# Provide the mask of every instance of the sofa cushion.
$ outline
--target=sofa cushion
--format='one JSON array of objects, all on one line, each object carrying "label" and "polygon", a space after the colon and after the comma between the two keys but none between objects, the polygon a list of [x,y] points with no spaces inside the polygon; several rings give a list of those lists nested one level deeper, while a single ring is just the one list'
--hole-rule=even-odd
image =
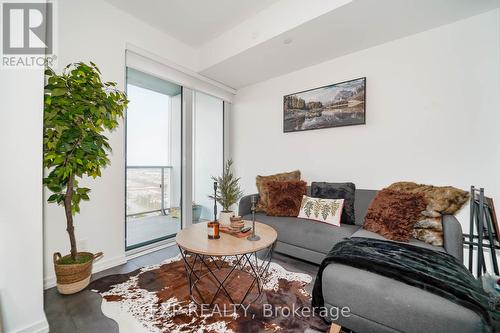
[{"label": "sofa cushion", "polygon": [[368,208],[371,202],[379,191],[374,190],[356,189],[355,196],[355,221],[356,225],[364,225],[364,219],[366,215]]},{"label": "sofa cushion", "polygon": [[[349,237],[361,227],[354,225],[342,225],[339,227],[332,226],[325,223],[293,217],[280,217],[268,216],[263,213],[256,213],[256,221],[264,223],[274,228],[278,234],[278,241],[282,242],[314,251],[327,254],[335,244],[344,239]],[[251,220],[251,215],[246,215],[242,217],[247,220]]]},{"label": "sofa cushion", "polygon": [[[474,312],[442,297],[384,276],[350,266],[339,264],[330,264],[325,269],[322,276],[323,294],[326,306],[349,307],[351,317],[339,317],[338,323],[357,332],[406,332],[410,333],[433,332],[451,333],[456,332],[482,332],[483,324],[481,318]],[[362,321],[354,320],[360,317],[366,319]]]},{"label": "sofa cushion", "polygon": [[[365,229],[360,229],[350,236],[352,237],[351,238],[355,237],[372,238],[372,239],[387,240],[382,236],[374,232],[369,231]],[[446,252],[444,248],[441,246],[434,246],[413,238],[412,238],[408,241],[410,242],[405,242],[403,243],[414,245],[420,247],[429,249],[442,252]]]},{"label": "sofa cushion", "polygon": [[307,183],[305,181],[295,180],[290,181],[273,181],[267,182],[268,194],[268,204],[266,214],[272,216],[286,216],[297,217],[301,207],[302,198],[306,192]]},{"label": "sofa cushion", "polygon": [[344,207],[342,212],[341,223],[355,225],[355,212],[354,208],[355,202],[355,195],[356,189],[354,183],[339,183],[317,182],[312,182],[311,187],[311,197],[330,199],[344,199]]}]

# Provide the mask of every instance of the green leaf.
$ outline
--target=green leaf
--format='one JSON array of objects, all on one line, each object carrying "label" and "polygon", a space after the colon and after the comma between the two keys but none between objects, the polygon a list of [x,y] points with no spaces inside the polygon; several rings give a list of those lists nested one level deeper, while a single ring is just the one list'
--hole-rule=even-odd
[{"label": "green leaf", "polygon": [[338,208],[339,210],[340,205],[338,201],[334,201],[333,203],[332,201],[331,208],[331,213],[332,215],[336,215]]},{"label": "green leaf", "polygon": [[66,94],[67,90],[64,88],[56,88],[51,91],[51,96],[55,97],[57,96],[61,96],[65,94]]},{"label": "green leaf", "polygon": [[312,212],[312,207],[313,209],[314,204],[311,200],[307,200],[309,201],[305,204],[304,209],[304,211],[307,217],[310,217]]},{"label": "green leaf", "polygon": [[321,213],[323,220],[326,220],[330,212],[330,205],[326,204],[322,204],[321,211]]},{"label": "green leaf", "polygon": [[79,188],[75,191],[79,194],[86,194],[91,191],[90,190],[89,188]]},{"label": "green leaf", "polygon": [[54,194],[52,195],[48,198],[48,202],[56,202],[59,197],[59,194]]},{"label": "green leaf", "polygon": [[318,218],[320,213],[320,211],[322,204],[322,200],[320,199],[315,199],[313,205],[313,212],[315,217]]}]

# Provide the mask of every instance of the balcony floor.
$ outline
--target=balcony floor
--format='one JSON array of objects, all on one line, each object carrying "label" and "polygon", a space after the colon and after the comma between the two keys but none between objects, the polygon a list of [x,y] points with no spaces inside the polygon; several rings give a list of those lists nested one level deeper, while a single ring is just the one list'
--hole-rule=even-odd
[{"label": "balcony floor", "polygon": [[167,236],[174,236],[180,229],[181,220],[178,218],[173,218],[168,215],[156,215],[158,216],[134,217],[128,217],[126,225],[127,231],[127,237],[126,246],[129,247]]}]

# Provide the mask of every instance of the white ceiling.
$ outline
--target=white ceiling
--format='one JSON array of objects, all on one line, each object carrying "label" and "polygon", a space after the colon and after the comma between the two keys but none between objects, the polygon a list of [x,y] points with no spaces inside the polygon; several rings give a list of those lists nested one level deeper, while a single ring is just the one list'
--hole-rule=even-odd
[{"label": "white ceiling", "polygon": [[192,46],[200,61],[198,68],[192,68],[202,75],[236,89],[354,52],[450,23],[500,7],[500,0],[141,0],[105,0],[179,40]]},{"label": "white ceiling", "polygon": [[152,26],[189,45],[196,47],[214,38],[271,5],[279,1],[277,0],[139,0],[105,0],[116,7],[127,12]]},{"label": "white ceiling", "polygon": [[[500,5],[499,0],[354,0],[354,1],[264,42],[201,71],[201,74],[236,89],[354,52],[443,25],[496,8]],[[293,40],[289,45],[283,42],[288,39]]]}]

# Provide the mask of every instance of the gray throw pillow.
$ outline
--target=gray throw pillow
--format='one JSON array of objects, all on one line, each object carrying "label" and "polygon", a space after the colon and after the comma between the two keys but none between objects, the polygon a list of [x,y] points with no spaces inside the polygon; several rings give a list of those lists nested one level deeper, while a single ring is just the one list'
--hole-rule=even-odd
[{"label": "gray throw pillow", "polygon": [[344,207],[342,213],[341,219],[341,223],[346,224],[355,225],[355,213],[354,209],[355,191],[355,184],[350,182],[344,183],[313,182],[312,181],[311,188],[311,196],[316,198],[337,199],[344,199]]}]

